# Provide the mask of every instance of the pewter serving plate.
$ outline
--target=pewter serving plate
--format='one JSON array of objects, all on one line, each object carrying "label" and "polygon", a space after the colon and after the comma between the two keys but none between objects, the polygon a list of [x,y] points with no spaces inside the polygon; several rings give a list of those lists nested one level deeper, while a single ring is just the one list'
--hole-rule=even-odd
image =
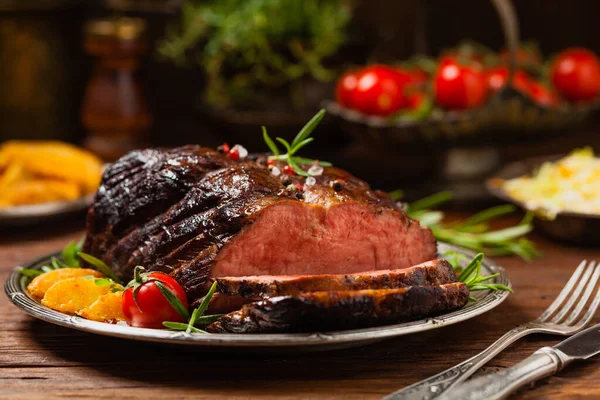
[{"label": "pewter serving plate", "polygon": [[37,224],[48,221],[55,220],[77,213],[82,213],[86,210],[93,200],[94,194],[89,195],[70,201],[61,201],[51,202],[29,205],[16,206],[0,209],[0,227],[5,226],[28,226]]},{"label": "pewter serving plate", "polygon": [[[294,334],[190,334],[165,330],[138,328],[92,321],[58,312],[44,306],[30,297],[26,292],[25,283],[18,271],[22,268],[38,269],[49,261],[51,254],[14,269],[6,281],[5,291],[10,300],[18,307],[35,318],[65,327],[98,334],[142,341],[199,346],[221,349],[276,349],[287,352],[298,351],[319,351],[360,346],[396,337],[430,330],[467,320],[493,309],[506,299],[508,292],[481,291],[473,294],[479,301],[469,302],[463,309],[442,315],[405,323],[353,330],[329,332]],[[510,286],[510,282],[504,269],[487,258],[483,263],[482,271],[485,275],[499,273],[494,282]],[[438,244],[440,256],[450,250],[459,252],[471,259],[476,253],[443,243]]]}]

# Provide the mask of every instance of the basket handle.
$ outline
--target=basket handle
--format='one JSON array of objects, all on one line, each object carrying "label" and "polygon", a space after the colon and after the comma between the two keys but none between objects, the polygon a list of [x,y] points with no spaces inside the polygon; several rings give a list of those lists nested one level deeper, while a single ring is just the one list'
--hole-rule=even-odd
[{"label": "basket handle", "polygon": [[516,67],[516,59],[519,43],[519,28],[518,21],[514,7],[511,0],[491,0],[491,1],[495,7],[500,19],[505,39],[508,55],[508,67],[507,82],[508,84],[512,83]]}]

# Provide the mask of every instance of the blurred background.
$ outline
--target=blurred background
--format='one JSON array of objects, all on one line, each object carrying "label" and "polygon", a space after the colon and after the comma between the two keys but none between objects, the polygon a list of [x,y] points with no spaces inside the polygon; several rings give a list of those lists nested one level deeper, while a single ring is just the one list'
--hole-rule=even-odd
[{"label": "blurred background", "polygon": [[[335,86],[339,76],[348,69],[380,62],[395,66],[408,59],[431,75],[440,67],[438,56],[452,47],[467,56],[495,57],[495,66],[502,65],[500,52],[507,47],[507,35],[496,7],[491,1],[405,0],[401,1],[367,0],[221,0],[217,1],[147,0],[72,1],[68,0],[0,0],[0,141],[11,139],[56,139],[84,146],[109,161],[134,148],[146,146],[172,146],[194,143],[215,147],[224,142],[242,144],[251,152],[266,151],[259,126],[266,125],[273,136],[291,137],[321,106],[330,110],[305,155],[329,161],[384,189],[404,188],[410,198],[448,188],[465,201],[488,201],[482,182],[509,161],[545,154],[561,154],[584,145],[598,148],[600,128],[594,101],[584,104],[563,99],[549,104],[515,90],[504,90],[497,103],[489,97],[472,107],[440,107],[429,80],[422,91],[430,104],[395,117],[358,110],[336,98]],[[588,0],[520,0],[514,2],[520,39],[531,44],[540,58],[527,74],[548,85],[547,68],[553,56],[566,48],[581,47],[600,53],[600,37],[596,32],[600,2]],[[487,59],[481,66],[488,69]]]}]

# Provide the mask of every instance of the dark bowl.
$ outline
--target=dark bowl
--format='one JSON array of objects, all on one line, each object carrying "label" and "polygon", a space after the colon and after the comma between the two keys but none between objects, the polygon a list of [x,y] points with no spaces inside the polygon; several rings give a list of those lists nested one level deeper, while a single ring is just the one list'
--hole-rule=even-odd
[{"label": "dark bowl", "polygon": [[[556,218],[551,220],[538,216],[534,219],[534,225],[539,231],[547,236],[567,243],[580,245],[593,246],[600,246],[600,215],[579,213],[575,212],[561,212],[556,215]],[[511,196],[501,187],[500,180],[506,180],[529,174],[543,163],[550,161],[555,161],[565,156],[556,156],[536,157],[513,163],[507,165],[498,172],[495,177],[487,180],[486,185],[489,192],[496,197],[505,201],[516,205],[526,211],[527,209],[524,204]]]}]

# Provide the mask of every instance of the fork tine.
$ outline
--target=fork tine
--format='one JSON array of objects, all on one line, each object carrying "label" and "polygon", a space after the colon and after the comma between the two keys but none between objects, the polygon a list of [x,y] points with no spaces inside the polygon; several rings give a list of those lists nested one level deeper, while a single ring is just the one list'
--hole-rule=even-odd
[{"label": "fork tine", "polygon": [[599,288],[594,299],[584,315],[581,319],[576,326],[579,328],[582,328],[586,326],[591,320],[595,315],[597,310],[600,305],[600,288]]},{"label": "fork tine", "polygon": [[580,276],[584,270],[588,260],[583,260],[576,269],[567,283],[558,296],[554,301],[543,313],[537,320],[544,322],[548,317],[554,313],[563,302],[572,289],[574,287]]},{"label": "fork tine", "polygon": [[573,311],[565,322],[565,324],[570,325],[575,322],[577,318],[585,306],[588,302],[597,285],[598,281],[600,277],[600,265],[592,261],[591,265],[596,264],[593,276],[590,280],[584,293],[580,299],[574,311]]},{"label": "fork tine", "polygon": [[584,290],[594,269],[594,265],[588,264],[588,266],[586,267],[583,275],[580,279],[576,287],[569,295],[566,303],[558,311],[557,315],[553,317],[551,322],[556,324],[560,323],[567,313],[569,313],[571,309],[581,294]]}]

